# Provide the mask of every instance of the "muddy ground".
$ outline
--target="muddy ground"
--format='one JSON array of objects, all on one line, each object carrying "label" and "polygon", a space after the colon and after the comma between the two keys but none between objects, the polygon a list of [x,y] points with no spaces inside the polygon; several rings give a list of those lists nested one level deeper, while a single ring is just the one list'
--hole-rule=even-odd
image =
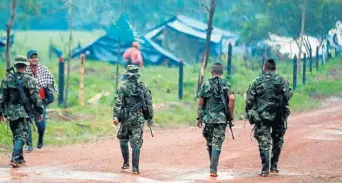
[{"label": "muddy ground", "polygon": [[141,175],[132,175],[130,171],[121,172],[122,159],[117,139],[103,140],[92,143],[63,146],[46,146],[41,150],[35,150],[31,153],[25,153],[26,165],[18,169],[13,169],[8,165],[9,159],[9,154],[0,155],[0,182],[88,182],[177,182],[182,183],[203,182],[264,183],[283,183],[287,182],[304,183],[333,183],[342,182],[342,105],[338,104],[313,111],[294,115],[289,118],[288,129],[285,135],[285,142],[279,164],[280,173],[266,178],[259,177],[260,165],[257,143],[253,138],[251,132],[251,126],[246,121],[236,121],[234,129],[235,140],[232,140],[229,132],[223,146],[219,164],[219,176],[215,178],[209,178],[209,160],[204,139],[201,134],[201,129],[193,128],[170,130],[160,130],[154,132],[155,137],[152,138],[146,128],[140,163]]}]

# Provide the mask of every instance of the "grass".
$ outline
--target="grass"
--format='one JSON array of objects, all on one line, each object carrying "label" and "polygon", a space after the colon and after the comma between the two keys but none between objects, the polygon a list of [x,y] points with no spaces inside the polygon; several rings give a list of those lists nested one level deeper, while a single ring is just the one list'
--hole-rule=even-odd
[{"label": "grass", "polygon": [[[69,109],[63,112],[57,105],[57,95],[55,102],[48,108],[54,110],[48,113],[47,131],[45,140],[47,144],[57,145],[91,141],[99,138],[116,136],[116,132],[117,128],[114,128],[112,122],[112,107],[115,95],[114,90],[116,65],[86,60],[86,68],[85,95],[86,101],[93,97],[100,92],[108,92],[110,96],[105,96],[99,100],[98,104],[87,104],[83,107],[78,105],[79,74],[79,60],[72,60],[71,65],[71,72],[69,96]],[[194,96],[200,65],[189,65],[184,68],[184,97],[182,101],[178,100],[178,68],[168,68],[161,66],[144,68],[141,72],[142,79],[149,87],[153,95],[153,101],[157,108],[155,112],[155,128],[177,128],[186,125],[194,125],[195,123],[197,105]],[[301,83],[301,76],[298,76],[298,85],[291,102],[291,108],[293,112],[309,110],[319,106],[318,99],[328,96],[340,93],[342,86],[342,68],[341,59],[334,59],[327,64],[320,68],[318,72],[314,69],[311,75],[308,71],[307,83],[304,87]],[[58,84],[58,63],[57,58],[48,59],[48,46],[51,40],[57,47],[65,49],[67,44],[68,32],[43,32],[33,31],[21,32],[17,31],[15,41],[16,47],[13,49],[16,53],[25,54],[28,49],[33,48],[38,50],[41,62],[49,67],[55,78]],[[235,58],[233,61],[233,77],[229,79],[236,94],[236,106],[235,117],[237,118],[244,113],[245,102],[244,95],[249,85],[260,72],[259,65],[257,61],[250,61],[250,66],[252,70],[246,67],[243,61]],[[91,42],[101,35],[101,31],[91,32],[74,32],[74,47],[78,40],[84,45]],[[277,64],[277,71],[290,81],[292,87],[292,62],[283,62]],[[7,149],[11,144],[11,131],[6,135],[6,125],[0,125],[0,149]],[[0,75],[2,78],[5,74],[4,69],[0,69]],[[120,67],[120,76],[124,72],[124,68]],[[5,68],[4,62],[0,62],[0,67]],[[210,75],[208,71],[205,76],[206,80]],[[34,143],[37,138],[36,133],[34,133]]]}]

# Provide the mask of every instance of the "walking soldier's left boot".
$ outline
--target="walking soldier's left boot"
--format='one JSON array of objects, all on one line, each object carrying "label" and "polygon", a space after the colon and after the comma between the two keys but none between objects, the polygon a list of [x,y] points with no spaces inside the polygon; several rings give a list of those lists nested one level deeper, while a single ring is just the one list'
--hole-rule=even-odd
[{"label": "walking soldier's left boot", "polygon": [[218,161],[219,162],[220,151],[217,150],[213,148],[212,151],[211,155],[210,168],[210,175],[211,177],[215,177],[219,176],[217,174]]},{"label": "walking soldier's left boot", "polygon": [[23,141],[18,139],[14,141],[14,146],[12,154],[12,159],[11,157],[10,165],[14,168],[18,168],[20,167],[19,160],[19,159],[22,154],[22,150],[24,149],[22,149],[24,144]]},{"label": "walking soldier's left boot", "polygon": [[139,171],[139,163],[140,153],[140,149],[135,148],[131,151],[133,151],[132,154],[132,172],[133,174],[137,174],[141,173]]},{"label": "walking soldier's left boot", "polygon": [[270,165],[268,164],[270,164],[269,159],[269,153],[268,151],[260,150],[260,156],[262,163],[262,168],[260,176],[267,177],[269,174]]},{"label": "walking soldier's left boot", "polygon": [[281,148],[277,147],[273,147],[272,150],[271,159],[271,163],[270,172],[273,173],[277,173],[280,171],[277,168],[277,166],[281,150]]},{"label": "walking soldier's left boot", "polygon": [[120,142],[120,146],[122,154],[123,160],[124,158],[123,166],[121,168],[122,170],[130,168],[129,167],[129,152],[128,143]]}]

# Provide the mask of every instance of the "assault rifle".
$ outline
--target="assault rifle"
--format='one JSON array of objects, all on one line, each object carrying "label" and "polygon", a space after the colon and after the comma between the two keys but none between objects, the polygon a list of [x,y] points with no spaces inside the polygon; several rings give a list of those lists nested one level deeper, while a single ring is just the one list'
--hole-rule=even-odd
[{"label": "assault rifle", "polygon": [[233,124],[232,125],[231,115],[228,109],[227,98],[229,96],[225,95],[227,94],[223,89],[219,81],[219,77],[218,76],[216,77],[218,89],[220,96],[220,97],[225,108],[224,112],[226,117],[226,122],[227,120],[232,136],[233,140],[234,138],[234,136],[232,128]]},{"label": "assault rifle", "polygon": [[6,72],[9,73],[14,80],[16,84],[16,86],[19,91],[21,104],[22,104],[24,108],[26,113],[27,113],[29,117],[29,121],[33,127],[33,128],[35,132],[35,128],[33,124],[32,119],[34,119],[34,115],[33,110],[30,103],[28,98],[25,93],[23,84],[22,80],[18,80],[18,78],[16,76],[14,69],[14,67],[10,67],[6,69]]},{"label": "assault rifle", "polygon": [[134,84],[136,84],[137,94],[137,98],[139,102],[136,104],[131,108],[131,112],[133,112],[141,108],[143,113],[144,119],[148,121],[147,123],[150,130],[151,135],[153,138],[153,134],[151,126],[153,124],[152,117],[149,112],[148,106],[146,105],[145,101],[144,94],[140,88],[139,87],[137,82]]}]

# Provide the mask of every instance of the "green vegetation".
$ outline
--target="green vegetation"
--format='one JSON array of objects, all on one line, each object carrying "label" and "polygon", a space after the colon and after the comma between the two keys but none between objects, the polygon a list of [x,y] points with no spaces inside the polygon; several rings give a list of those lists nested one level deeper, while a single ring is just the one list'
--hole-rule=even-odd
[{"label": "green vegetation", "polygon": [[[78,106],[79,72],[79,66],[80,60],[72,60],[71,69],[69,100],[69,109],[65,110],[57,106],[57,95],[55,103],[49,106],[46,140],[46,144],[56,145],[91,141],[100,138],[104,138],[116,136],[116,129],[112,123],[112,108],[114,96],[115,72],[116,65],[114,65],[86,60],[86,68],[85,93],[86,101],[98,94],[102,92],[108,92],[110,96],[105,96],[100,99],[97,104],[88,104],[84,107]],[[155,128],[178,128],[182,126],[195,125],[197,103],[194,99],[194,95],[200,65],[187,65],[184,69],[184,98],[182,101],[178,100],[178,68],[167,68],[162,66],[154,67],[146,67],[141,72],[142,78],[151,90],[153,95],[153,100],[156,108],[155,117]],[[291,102],[291,108],[293,112],[308,110],[317,107],[319,104],[318,99],[332,95],[338,94],[342,89],[342,59],[332,59],[317,72],[313,67],[313,73],[307,72],[307,85],[304,87],[301,83],[301,73],[298,74],[298,85]],[[230,81],[236,94],[236,104],[235,119],[239,118],[244,112],[244,94],[253,80],[260,72],[260,62],[249,60],[249,70],[241,59],[233,58],[233,75]],[[46,33],[27,31],[29,32],[17,32],[16,42],[19,46],[23,41],[25,37],[19,34],[23,34],[27,35],[27,42],[19,54],[26,54],[26,49],[32,48],[27,45],[32,45],[41,54],[40,61],[50,67],[58,84],[58,63],[57,58],[47,59],[48,44],[50,40],[58,46],[62,47],[63,43],[60,39],[57,32]],[[11,143],[11,134],[10,130],[6,133],[6,124],[0,125],[0,150],[8,148]],[[278,62],[277,71],[283,75],[292,83],[292,61],[286,62]],[[88,35],[89,40],[95,39],[95,34],[75,32],[75,37],[84,38]],[[5,64],[3,60],[0,64],[1,69],[0,73],[1,79],[5,74],[4,70]],[[43,38],[36,42],[32,35],[46,35],[47,38]],[[120,76],[124,72],[124,68],[120,66]],[[206,74],[206,79],[210,76],[209,71]],[[35,132],[34,134],[34,142],[37,138]],[[82,44],[88,43],[85,39]],[[60,35],[67,35],[65,32]]]}]

